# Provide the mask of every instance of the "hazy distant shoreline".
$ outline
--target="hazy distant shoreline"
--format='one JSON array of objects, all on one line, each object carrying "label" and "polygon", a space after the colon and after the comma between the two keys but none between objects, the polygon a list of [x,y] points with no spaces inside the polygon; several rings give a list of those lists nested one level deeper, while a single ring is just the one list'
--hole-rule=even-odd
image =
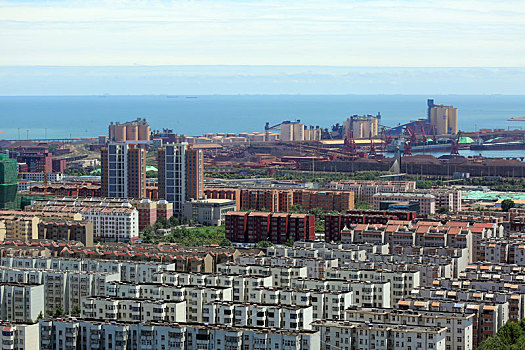
[{"label": "hazy distant shoreline", "polygon": [[422,67],[366,67],[322,66],[173,66],[0,66],[0,96],[11,96],[100,95],[104,94],[119,95],[217,95],[314,94],[332,95],[337,94],[387,94],[418,95],[422,94],[443,95],[490,95],[494,94],[517,95],[525,95],[525,67],[444,67],[440,68]]}]

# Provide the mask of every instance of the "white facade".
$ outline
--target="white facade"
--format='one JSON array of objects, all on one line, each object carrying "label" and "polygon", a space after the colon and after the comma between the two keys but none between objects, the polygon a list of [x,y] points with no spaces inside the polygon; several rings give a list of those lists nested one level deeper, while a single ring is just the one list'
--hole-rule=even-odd
[{"label": "white facade", "polygon": [[138,230],[139,216],[138,211],[134,208],[117,208],[109,207],[105,208],[95,207],[84,207],[81,211],[83,218],[93,223],[93,234],[95,239],[105,242],[128,242],[131,238],[138,237],[139,229]]},{"label": "white facade", "polygon": [[[26,180],[42,182],[44,181],[44,173],[24,172],[18,174],[22,175],[22,179]],[[50,182],[59,182],[63,180],[63,174],[61,173],[46,173],[47,181]]]},{"label": "white facade", "polygon": [[200,200],[192,200],[183,203],[183,216],[188,218],[198,223],[208,226],[222,226],[225,222],[225,216],[228,212],[236,210],[236,203],[234,200],[218,199],[204,199]]}]

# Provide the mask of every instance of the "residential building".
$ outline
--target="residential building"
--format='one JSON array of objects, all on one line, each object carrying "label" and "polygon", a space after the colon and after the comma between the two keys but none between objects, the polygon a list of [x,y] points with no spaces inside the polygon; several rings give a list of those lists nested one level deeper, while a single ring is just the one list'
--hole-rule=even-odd
[{"label": "residential building", "polygon": [[268,240],[274,243],[285,243],[289,240],[313,240],[315,236],[315,227],[314,223],[315,219],[314,215],[302,214],[268,213],[262,212],[231,212],[226,213],[225,222],[226,238],[234,242],[251,243]]},{"label": "residential building", "polygon": [[434,214],[436,211],[436,198],[433,194],[423,193],[377,193],[372,196],[373,208],[378,211],[381,207],[381,202],[400,201],[418,201],[419,203],[420,214]]},{"label": "residential building", "polygon": [[0,334],[0,344],[2,344],[2,349],[9,350],[40,350],[40,337],[39,324],[5,323],[2,326],[2,331]]},{"label": "residential building", "polygon": [[9,209],[13,210],[18,208],[17,201],[17,161],[14,159],[10,159],[8,154],[4,153],[0,153],[0,209]]},{"label": "residential building", "polygon": [[188,201],[183,204],[183,216],[188,218],[198,223],[208,226],[219,226],[223,225],[225,221],[225,217],[228,212],[235,211],[236,209],[235,201],[226,199],[202,199],[200,200],[192,200]]},{"label": "residential building", "polygon": [[188,144],[186,151],[186,160],[185,158],[186,166],[186,200],[190,200],[193,199],[198,200],[203,198],[204,182],[204,170],[203,151],[192,146]]},{"label": "residential building", "polygon": [[73,214],[80,213],[84,219],[93,224],[93,233],[94,239],[100,242],[128,242],[135,237],[138,237],[138,228],[139,222],[138,211],[132,207],[116,207],[94,206],[80,204],[78,205],[42,205],[37,209],[43,213],[68,213]]},{"label": "residential building", "polygon": [[101,180],[102,196],[106,197],[127,198],[134,198],[141,199],[146,197],[146,149],[140,148],[136,144],[124,143],[111,143],[106,147],[101,149],[101,165],[102,173]]},{"label": "residential building", "polygon": [[43,218],[38,224],[38,239],[45,239],[57,241],[76,241],[81,242],[85,247],[93,247],[93,223],[89,221],[85,220],[80,221],[68,220],[64,218]]},{"label": "residential building", "polygon": [[176,215],[183,216],[183,203],[191,198],[197,200],[203,198],[203,161],[202,150],[192,148],[186,143],[168,144],[158,150],[159,188],[159,198],[164,199],[173,204],[173,210]]},{"label": "residential building", "polygon": [[445,343],[446,328],[434,326],[416,326],[394,325],[387,325],[374,322],[326,321],[315,321],[313,324],[313,329],[320,332],[321,342],[327,348],[334,348],[347,350],[358,349],[390,349],[394,350],[421,349],[433,349],[446,350]]}]

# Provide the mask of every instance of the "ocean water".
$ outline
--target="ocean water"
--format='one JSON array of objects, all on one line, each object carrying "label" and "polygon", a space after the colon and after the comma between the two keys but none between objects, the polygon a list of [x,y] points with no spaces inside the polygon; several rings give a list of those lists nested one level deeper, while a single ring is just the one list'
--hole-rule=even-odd
[{"label": "ocean water", "polygon": [[111,121],[123,122],[145,116],[153,129],[171,128],[177,133],[199,135],[209,132],[242,132],[263,131],[265,123],[276,124],[284,120],[300,120],[307,124],[327,128],[336,123],[341,123],[349,116],[355,114],[374,114],[381,112],[383,125],[392,126],[426,116],[426,98],[434,98],[437,104],[453,105],[458,108],[458,121],[460,130],[473,130],[483,128],[525,128],[525,122],[508,122],[508,117],[525,116],[525,96],[507,95],[447,95],[435,96],[401,95],[230,95],[172,96],[161,95],[137,96],[105,96],[58,96],[40,97],[36,96],[0,97],[0,139],[51,138],[90,137],[107,134],[108,126]]}]

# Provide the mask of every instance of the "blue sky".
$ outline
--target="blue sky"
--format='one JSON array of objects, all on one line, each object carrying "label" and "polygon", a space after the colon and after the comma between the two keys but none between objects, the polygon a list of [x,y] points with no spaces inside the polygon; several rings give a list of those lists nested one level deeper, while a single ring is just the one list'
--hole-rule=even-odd
[{"label": "blue sky", "polygon": [[410,67],[515,67],[525,65],[525,2],[521,0],[491,1],[431,1],[427,0],[373,1],[296,0],[286,1],[129,1],[124,0],[106,1],[0,1],[0,46],[4,54],[0,55],[0,65],[255,65],[401,66]]},{"label": "blue sky", "polygon": [[0,1],[0,95],[188,93],[366,93],[422,93],[525,94],[525,0],[496,1],[372,0],[207,1],[129,1],[125,0],[103,1]]}]

